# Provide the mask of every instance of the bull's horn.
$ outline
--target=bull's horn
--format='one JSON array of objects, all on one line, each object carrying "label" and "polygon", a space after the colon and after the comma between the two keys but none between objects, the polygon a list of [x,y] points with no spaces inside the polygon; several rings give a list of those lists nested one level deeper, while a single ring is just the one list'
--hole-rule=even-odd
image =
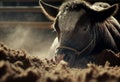
[{"label": "bull's horn", "polygon": [[96,20],[94,21],[103,21],[107,19],[109,17],[115,14],[116,14],[116,13],[118,10],[118,4],[114,4],[116,5],[113,5],[109,7],[99,11],[95,10],[93,10],[89,13],[93,16],[90,16],[94,19]]},{"label": "bull's horn", "polygon": [[42,9],[44,14],[51,20],[53,21],[58,13],[59,9],[56,7],[48,4],[40,0],[39,3],[41,7],[41,9]]}]

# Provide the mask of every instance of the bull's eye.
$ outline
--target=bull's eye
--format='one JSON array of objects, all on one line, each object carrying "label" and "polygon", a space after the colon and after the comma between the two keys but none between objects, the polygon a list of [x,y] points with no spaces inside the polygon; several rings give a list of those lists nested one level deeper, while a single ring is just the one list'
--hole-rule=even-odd
[{"label": "bull's eye", "polygon": [[89,27],[90,26],[87,25],[83,26],[83,31],[87,31]]},{"label": "bull's eye", "polygon": [[83,31],[86,31],[87,29],[88,28],[84,28]]}]

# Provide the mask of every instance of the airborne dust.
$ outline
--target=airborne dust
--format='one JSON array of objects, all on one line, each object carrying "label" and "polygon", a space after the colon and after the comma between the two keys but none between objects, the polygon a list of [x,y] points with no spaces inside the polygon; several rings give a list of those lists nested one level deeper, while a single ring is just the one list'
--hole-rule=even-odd
[{"label": "airborne dust", "polygon": [[13,24],[15,23],[14,22],[19,22],[17,23],[19,24],[14,25],[11,24],[12,25],[6,24],[8,23],[2,24],[0,26],[0,42],[2,42],[8,46],[9,47],[13,49],[17,49],[19,50],[21,49],[27,51],[25,52],[32,54],[30,55],[38,56],[42,58],[48,57],[47,56],[47,54],[50,47],[56,35],[56,33],[52,31],[54,30],[49,27],[47,28],[49,29],[43,27],[39,28],[41,26],[37,26],[39,27],[33,25],[31,26],[27,26],[20,24],[19,23],[20,22],[44,22],[49,21],[44,15],[44,14],[36,12],[0,12],[0,21],[9,22],[7,23],[12,22],[14,23]]},{"label": "airborne dust", "polygon": [[0,30],[0,41],[5,42],[3,43],[10,47],[14,49],[16,49],[21,50],[21,49],[26,51],[26,52],[31,54],[32,55],[37,56],[43,58],[47,57],[47,54],[51,45],[53,40],[54,40],[55,34],[52,29],[48,29],[32,27],[25,27],[22,25],[18,25],[15,27],[10,27],[12,26],[6,27],[1,27]]}]

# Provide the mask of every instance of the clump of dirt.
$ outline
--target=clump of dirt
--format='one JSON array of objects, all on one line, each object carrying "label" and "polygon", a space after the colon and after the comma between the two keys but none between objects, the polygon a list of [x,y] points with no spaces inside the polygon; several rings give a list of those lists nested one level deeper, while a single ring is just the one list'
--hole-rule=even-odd
[{"label": "clump of dirt", "polygon": [[[43,60],[39,58],[28,55],[25,51],[21,50],[13,50],[6,47],[5,45],[1,44],[0,45],[0,82],[120,82],[120,67],[114,65],[120,65],[120,53],[116,54],[113,52],[109,50],[106,50],[102,52],[99,56],[97,62],[95,63],[100,65],[90,64],[87,65],[88,67],[84,69],[78,68],[80,69],[74,68],[69,68],[66,62],[62,61],[58,64],[57,65],[54,61],[46,59]],[[106,60],[110,62],[105,63]],[[111,62],[111,64],[108,63]],[[110,55],[112,56],[109,56]]]}]

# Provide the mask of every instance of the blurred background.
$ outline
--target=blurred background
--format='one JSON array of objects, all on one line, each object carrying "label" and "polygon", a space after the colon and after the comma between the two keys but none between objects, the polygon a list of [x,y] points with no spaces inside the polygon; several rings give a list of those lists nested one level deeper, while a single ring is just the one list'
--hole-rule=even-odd
[{"label": "blurred background", "polygon": [[[0,42],[2,42],[9,47],[13,49],[19,49],[17,50],[23,49],[27,51],[30,55],[38,56],[42,58],[44,58],[48,56],[47,54],[52,43],[56,35],[56,34],[51,27],[52,23],[52,21],[50,21],[46,18],[42,12],[40,7],[39,4],[39,0],[0,0]],[[91,3],[93,3],[99,1],[106,2],[112,5],[112,4],[119,3],[120,1],[118,0],[87,0]],[[48,3],[59,7],[63,0],[42,0]],[[120,19],[119,13],[115,15],[115,19],[116,17],[119,21]]]}]

